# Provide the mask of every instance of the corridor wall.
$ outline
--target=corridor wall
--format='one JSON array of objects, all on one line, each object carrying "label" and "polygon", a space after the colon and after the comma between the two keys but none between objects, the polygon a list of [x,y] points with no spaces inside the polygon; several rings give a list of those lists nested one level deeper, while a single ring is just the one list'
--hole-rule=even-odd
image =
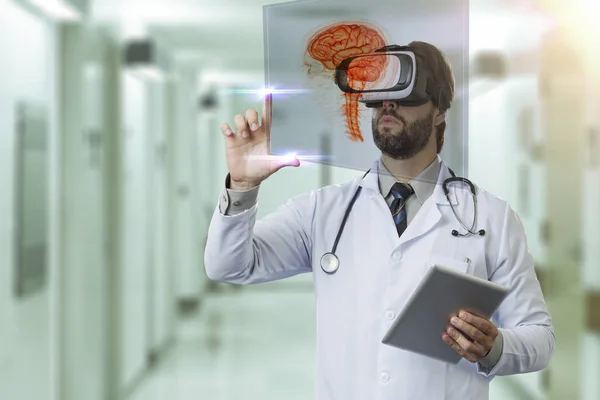
[{"label": "corridor wall", "polygon": [[[4,60],[0,65],[0,300],[0,399],[51,399],[56,393],[56,339],[57,293],[56,289],[59,240],[57,214],[58,163],[56,121],[57,117],[56,100],[57,81],[55,76],[56,44],[56,30],[53,24],[22,8],[12,1],[2,0],[0,6],[0,45]],[[18,103],[25,100],[40,104],[46,108],[49,124],[46,132],[49,184],[46,188],[49,218],[46,222],[50,242],[48,246],[46,280],[42,289],[23,297],[16,297],[14,289],[16,255],[14,250],[15,228],[14,212],[17,206],[15,196],[15,147],[16,143],[15,128],[15,108]]]}]

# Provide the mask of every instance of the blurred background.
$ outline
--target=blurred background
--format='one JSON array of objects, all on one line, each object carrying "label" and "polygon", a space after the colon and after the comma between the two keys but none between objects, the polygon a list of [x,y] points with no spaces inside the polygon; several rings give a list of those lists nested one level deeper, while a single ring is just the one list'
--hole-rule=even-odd
[{"label": "blurred background", "polygon": [[[314,397],[315,319],[311,277],[307,275],[279,282],[241,288],[209,282],[204,272],[203,251],[208,225],[226,175],[221,122],[233,122],[233,115],[263,106],[260,96],[244,91],[261,89],[264,84],[262,5],[277,3],[251,0],[0,0],[0,400],[309,399]],[[472,0],[470,9],[469,178],[510,203],[522,219],[557,334],[556,354],[545,371],[495,379],[491,385],[491,399],[600,400],[600,46],[600,2],[593,0]],[[273,211],[289,197],[328,184],[345,182],[358,172],[308,163],[299,168],[283,169],[261,185],[259,218]]]}]

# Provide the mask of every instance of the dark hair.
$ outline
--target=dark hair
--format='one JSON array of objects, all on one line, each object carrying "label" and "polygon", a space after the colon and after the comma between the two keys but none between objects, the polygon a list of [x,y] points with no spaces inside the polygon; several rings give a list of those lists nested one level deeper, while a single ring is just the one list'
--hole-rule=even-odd
[{"label": "dark hair", "polygon": [[[435,46],[425,42],[419,41],[413,41],[408,45],[415,54],[419,63],[425,67],[431,77],[447,95],[443,100],[441,105],[438,98],[432,95],[432,101],[434,106],[443,112],[450,108],[454,97],[455,87],[455,80],[453,70],[449,60],[443,52]],[[437,153],[441,152],[444,141],[444,134],[447,122],[443,121],[437,128],[436,136],[437,144]]]}]

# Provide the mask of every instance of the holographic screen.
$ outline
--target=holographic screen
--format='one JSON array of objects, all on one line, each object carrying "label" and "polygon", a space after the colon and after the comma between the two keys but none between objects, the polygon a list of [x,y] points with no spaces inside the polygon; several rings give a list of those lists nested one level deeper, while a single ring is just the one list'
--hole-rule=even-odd
[{"label": "holographic screen", "polygon": [[[434,45],[443,51],[450,61],[455,75],[455,94],[452,107],[447,111],[445,141],[441,156],[456,173],[463,176],[467,175],[468,127],[468,63],[469,59],[468,38],[469,0],[410,0],[350,1],[330,0],[309,1],[301,0],[263,6],[265,62],[265,86],[272,94],[271,152],[278,156],[293,154],[302,160],[359,170],[367,170],[380,155],[380,150],[374,145],[371,128],[372,110],[340,90],[334,80],[336,65],[349,54],[354,55],[392,44],[406,45],[413,41],[424,41]],[[328,48],[326,43],[335,44]]]}]

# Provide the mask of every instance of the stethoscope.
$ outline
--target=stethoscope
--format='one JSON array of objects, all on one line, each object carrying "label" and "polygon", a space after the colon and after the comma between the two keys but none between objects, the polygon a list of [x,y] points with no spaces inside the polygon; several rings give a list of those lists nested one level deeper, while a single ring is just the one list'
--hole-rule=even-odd
[{"label": "stethoscope", "polygon": [[[485,236],[485,230],[473,231],[477,220],[477,202],[476,198],[475,187],[469,179],[461,177],[457,177],[453,171],[449,169],[452,177],[446,179],[442,185],[445,195],[455,217],[462,227],[465,229],[466,233],[459,233],[458,230],[452,230],[451,234],[456,237],[468,237],[472,235],[476,235]],[[469,187],[474,206],[474,217],[472,225],[470,229],[465,226],[459,217],[449,197],[449,190],[448,185],[454,182],[459,182],[466,183]],[[340,239],[346,223],[354,204],[363,188],[359,184],[346,210],[331,251],[326,253],[321,257],[320,264],[323,271],[329,274],[334,274],[339,269],[340,263],[339,259],[335,253]],[[370,169],[362,177],[363,180],[370,171]]]}]

